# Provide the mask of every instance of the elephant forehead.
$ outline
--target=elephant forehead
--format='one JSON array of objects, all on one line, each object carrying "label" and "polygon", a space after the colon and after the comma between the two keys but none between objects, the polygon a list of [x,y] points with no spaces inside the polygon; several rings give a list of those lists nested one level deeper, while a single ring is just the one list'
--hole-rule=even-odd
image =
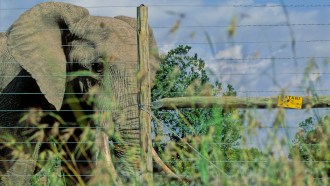
[{"label": "elephant forehead", "polygon": [[122,62],[133,63],[137,62],[137,56],[138,58],[137,51],[137,43],[136,39],[128,38],[125,35],[124,37],[119,34],[111,34],[108,38],[99,43],[96,44],[97,50],[101,52],[105,56],[109,57],[109,61],[117,62],[118,61]]},{"label": "elephant forehead", "polygon": [[83,38],[88,40],[94,43],[97,52],[110,58],[110,61],[133,62],[137,62],[137,37],[136,30],[127,23],[117,19],[108,17],[104,17],[90,16],[80,23],[78,28],[76,28],[77,32],[81,34]]}]

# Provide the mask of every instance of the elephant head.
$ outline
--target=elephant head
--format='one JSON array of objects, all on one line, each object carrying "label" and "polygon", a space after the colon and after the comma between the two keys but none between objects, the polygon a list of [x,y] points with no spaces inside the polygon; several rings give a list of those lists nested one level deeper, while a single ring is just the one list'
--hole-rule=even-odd
[{"label": "elephant head", "polygon": [[[30,108],[40,108],[46,110],[55,110],[67,122],[77,122],[75,110],[76,107],[69,104],[71,97],[84,98],[84,94],[89,92],[93,88],[97,89],[95,104],[79,103],[77,112],[87,110],[93,113],[99,110],[99,113],[112,112],[107,119],[100,119],[96,125],[105,125],[111,121],[116,139],[121,139],[114,143],[115,151],[121,162],[139,162],[139,133],[137,95],[137,80],[136,76],[137,64],[137,46],[136,19],[122,16],[112,18],[108,17],[91,16],[86,9],[70,4],[49,2],[37,5],[23,14],[9,29],[5,35],[1,35],[0,75],[7,78],[0,79],[0,86],[2,93],[11,92],[26,94],[5,94],[0,97],[0,110],[26,110]],[[1,112],[1,116],[8,119],[0,124],[2,126],[20,125],[18,121],[22,113],[12,112]],[[151,55],[150,62],[156,65],[157,57],[157,48],[153,33],[149,30]],[[21,131],[11,131],[7,128],[7,131],[23,141],[29,137],[23,135]],[[125,169],[125,164],[118,163],[119,169]],[[133,165],[133,170],[138,169],[138,165]],[[124,171],[126,176],[130,176],[129,171]]]}]

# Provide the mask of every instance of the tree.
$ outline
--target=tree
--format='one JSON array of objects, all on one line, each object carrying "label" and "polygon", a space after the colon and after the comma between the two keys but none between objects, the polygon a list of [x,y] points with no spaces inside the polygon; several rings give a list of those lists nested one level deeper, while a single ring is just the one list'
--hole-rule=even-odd
[{"label": "tree", "polygon": [[[217,81],[213,83],[207,73],[204,60],[200,59],[197,54],[189,55],[190,46],[180,46],[168,52],[165,56],[161,57],[160,69],[156,73],[156,79],[154,87],[152,89],[152,102],[162,98],[186,96],[196,96],[201,95],[218,96],[221,94],[228,96],[236,96],[236,93],[234,89],[231,85],[227,85],[227,91],[222,93],[222,84]],[[238,134],[236,126],[240,125],[240,121],[234,126],[231,122],[231,127],[226,126],[226,120],[228,120],[233,113],[232,111],[226,112],[222,109],[217,109],[205,108],[201,109],[191,108],[169,111],[155,109],[153,112],[155,116],[167,126],[168,134],[170,139],[177,141],[189,135],[197,135],[206,134],[210,125],[218,127],[219,138],[225,138],[224,134],[229,134],[230,132]],[[233,142],[239,140],[239,135],[231,136],[231,141]]]},{"label": "tree", "polygon": [[[164,127],[164,133],[167,133],[169,139],[165,140],[162,136],[160,142],[155,144],[158,151],[163,151],[162,155],[165,160],[172,162],[172,166],[176,172],[184,172],[187,174],[193,174],[197,172],[206,172],[209,161],[200,158],[200,154],[211,159],[217,159],[221,156],[225,160],[230,160],[234,157],[240,157],[236,153],[243,152],[236,149],[240,137],[240,131],[242,123],[238,110],[217,108],[184,108],[186,109],[166,110],[153,109],[153,114],[157,119],[153,122],[158,129]],[[161,57],[160,69],[156,72],[155,86],[152,89],[152,102],[164,98],[186,96],[219,96],[223,95],[230,96],[236,96],[236,92],[231,85],[227,85],[227,91],[222,92],[222,84],[217,81],[212,82],[211,78],[208,75],[204,60],[200,59],[197,54],[189,55],[190,46],[181,46],[181,45]],[[230,171],[235,167],[227,164],[220,167],[227,172]],[[187,158],[197,162],[193,163],[187,160]],[[203,177],[204,181],[210,179]],[[199,168],[194,165],[200,164]],[[174,142],[174,145],[168,141]],[[157,142],[157,136],[155,141]]]},{"label": "tree", "polygon": [[307,167],[307,171],[311,172],[315,177],[330,176],[330,124],[330,116],[326,116],[318,120],[312,117],[308,118],[304,121],[299,124],[301,130],[297,132],[293,141],[293,145],[290,149],[289,158],[298,158]]}]

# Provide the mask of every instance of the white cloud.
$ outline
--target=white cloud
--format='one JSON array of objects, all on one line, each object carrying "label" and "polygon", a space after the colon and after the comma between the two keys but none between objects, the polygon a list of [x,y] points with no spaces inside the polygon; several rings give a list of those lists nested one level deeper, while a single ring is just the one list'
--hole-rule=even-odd
[{"label": "white cloud", "polygon": [[[216,55],[216,58],[211,61],[207,62],[207,67],[214,70],[218,72],[222,72],[226,74],[231,73],[235,74],[248,73],[253,73],[262,72],[266,66],[268,66],[270,62],[271,61],[267,59],[263,60],[257,60],[253,59],[249,60],[240,60],[246,58],[243,54],[243,46],[241,45],[236,45],[226,49],[218,51]],[[233,59],[231,60],[225,60],[227,59]]]},{"label": "white cloud", "polygon": [[[271,88],[271,84],[269,78],[267,78],[267,71],[272,61],[268,59],[264,59],[238,60],[233,59],[241,59],[247,58],[243,53],[243,45],[234,45],[234,46],[218,51],[215,59],[207,62],[207,68],[211,69],[216,75],[215,75],[221,82],[226,83],[233,85],[235,89],[241,92],[248,90],[260,90],[262,85],[262,89],[266,90]],[[225,60],[227,59],[231,59],[233,60]]]},{"label": "white cloud", "polygon": [[243,46],[241,45],[235,45],[235,46],[228,48],[224,50],[220,50],[216,55],[216,58],[226,58],[239,59],[243,58],[242,49]]},{"label": "white cloud", "polygon": [[165,44],[160,47],[159,48],[159,53],[162,54],[167,54],[171,49],[175,48],[175,45],[173,44]]}]

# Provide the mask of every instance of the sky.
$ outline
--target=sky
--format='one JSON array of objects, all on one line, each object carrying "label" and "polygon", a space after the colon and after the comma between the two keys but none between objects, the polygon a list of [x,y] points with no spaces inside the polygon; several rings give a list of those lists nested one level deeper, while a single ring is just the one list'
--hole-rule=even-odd
[{"label": "sky", "polygon": [[[237,90],[239,97],[276,96],[284,91],[289,95],[301,96],[310,95],[330,95],[330,85],[327,81],[330,77],[330,68],[328,64],[330,37],[330,2],[326,0],[218,0],[108,0],[69,0],[64,2],[86,7],[92,15],[111,17],[121,15],[136,17],[136,7],[143,3],[149,7],[149,23],[153,29],[161,53],[165,53],[179,44],[187,44],[192,46],[192,53],[197,53],[199,57],[205,60],[207,68],[209,68],[212,79],[231,84]],[[40,0],[31,0],[27,1],[17,0],[0,0],[0,29],[3,33],[22,13],[36,4],[47,1]],[[310,110],[286,110],[287,125],[291,126],[289,138],[292,138],[297,129],[298,123],[318,112],[320,115],[329,114],[329,109],[314,109]],[[259,111],[255,113],[265,125],[271,125],[269,118],[274,117],[274,111]],[[229,28],[234,28],[234,35],[229,35]],[[265,132],[260,132],[262,138],[267,137]],[[179,25],[178,29],[171,31],[175,25]],[[306,71],[311,73],[306,75]]]}]

